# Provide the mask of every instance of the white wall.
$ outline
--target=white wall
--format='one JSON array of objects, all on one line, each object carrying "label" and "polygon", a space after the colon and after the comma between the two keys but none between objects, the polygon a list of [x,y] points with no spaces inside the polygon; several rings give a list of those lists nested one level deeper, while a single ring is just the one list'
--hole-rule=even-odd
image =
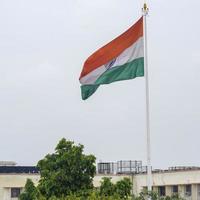
[{"label": "white wall", "polygon": [[40,176],[39,174],[0,174],[0,200],[18,200],[15,198],[11,198],[11,188],[24,188],[24,187],[26,183],[27,179],[31,179],[36,186],[39,182]]},{"label": "white wall", "polygon": [[[199,184],[200,182],[200,170],[196,170],[192,171],[181,171],[167,172],[153,173],[152,177],[153,185],[154,186],[174,185],[196,184]],[[136,193],[140,192],[143,187],[147,186],[147,178],[146,174],[139,174],[134,176],[134,180],[135,190]]]},{"label": "white wall", "polygon": [[[200,170],[195,170],[191,171],[183,171],[169,172],[165,172],[153,173],[152,178],[154,187],[158,186],[168,186],[177,185],[179,186],[179,190],[183,196],[184,194],[184,185],[189,184],[193,185],[192,186],[192,190],[196,191],[191,195],[193,195],[192,200],[196,200],[196,199],[200,200],[200,197],[197,197],[197,184],[200,184]],[[11,199],[11,193],[10,188],[14,187],[23,188],[25,185],[27,178],[31,179],[34,183],[36,186],[38,183],[40,178],[40,174],[10,174],[12,175],[4,174],[0,174],[0,200],[13,200],[15,199]],[[147,178],[146,174],[140,174],[136,175],[132,176],[134,177],[127,175],[96,175],[94,178],[93,182],[95,187],[101,186],[100,185],[100,181],[101,181],[103,177],[111,177],[112,182],[114,183],[124,178],[124,177],[128,177],[132,180],[133,178],[133,191],[136,195],[140,193],[143,188],[147,186]],[[168,193],[170,192],[170,188],[166,187],[166,192]]]},{"label": "white wall", "polygon": [[[153,185],[157,190],[157,186],[166,186],[166,195],[170,195],[172,194],[171,187],[173,185],[178,185],[179,190],[179,194],[187,200],[199,200],[200,196],[197,188],[200,183],[200,170],[191,170],[189,171],[181,171],[165,172],[153,173],[152,176]],[[147,175],[145,174],[139,174],[134,176],[133,185],[133,190],[135,194],[139,194],[143,188],[147,186]],[[185,196],[185,185],[191,185],[192,189],[192,196],[190,197]]]}]

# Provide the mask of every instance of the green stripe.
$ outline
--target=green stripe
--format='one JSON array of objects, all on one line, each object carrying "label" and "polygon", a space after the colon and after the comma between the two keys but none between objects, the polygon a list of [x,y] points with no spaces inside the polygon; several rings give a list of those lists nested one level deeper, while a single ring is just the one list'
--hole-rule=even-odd
[{"label": "green stripe", "polygon": [[81,87],[81,91],[82,99],[85,100],[91,96],[98,88],[100,85],[82,85]]},{"label": "green stripe", "polygon": [[121,66],[116,66],[118,67],[111,68],[105,72],[99,77],[95,83],[95,84],[99,85],[104,84],[108,84],[117,81],[132,79],[140,76],[144,76],[144,58],[140,58],[136,59],[131,62],[125,64]]},{"label": "green stripe", "polygon": [[81,87],[82,99],[84,100],[91,96],[97,89],[101,84],[108,84],[117,81],[132,79],[135,79],[133,78],[144,76],[144,58],[142,57],[143,58],[139,58],[132,61],[123,65],[112,68],[111,68],[105,72],[96,80],[95,84],[91,85],[82,85]]}]

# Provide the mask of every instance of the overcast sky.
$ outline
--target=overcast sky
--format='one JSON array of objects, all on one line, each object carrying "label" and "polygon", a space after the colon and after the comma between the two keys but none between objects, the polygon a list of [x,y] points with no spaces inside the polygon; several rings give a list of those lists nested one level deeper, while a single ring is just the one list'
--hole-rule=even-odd
[{"label": "overcast sky", "polygon": [[[138,78],[133,80],[119,82],[100,87],[96,93],[86,101],[81,101],[79,78],[83,63],[90,54],[129,28],[141,15],[142,0],[16,0],[0,0],[0,136],[1,140],[0,151],[0,160],[14,160],[20,165],[34,165],[48,153],[53,152],[56,145],[62,137],[85,145],[85,153],[91,153],[96,155],[97,161],[142,160],[146,165],[145,110],[145,85],[144,78]],[[200,29],[199,15],[200,1],[196,0],[167,1],[153,0],[148,2],[150,10],[148,21],[148,43],[149,63],[150,97],[152,164],[154,168],[164,168],[177,165],[200,165],[199,153],[200,149],[200,50],[199,41]]]}]

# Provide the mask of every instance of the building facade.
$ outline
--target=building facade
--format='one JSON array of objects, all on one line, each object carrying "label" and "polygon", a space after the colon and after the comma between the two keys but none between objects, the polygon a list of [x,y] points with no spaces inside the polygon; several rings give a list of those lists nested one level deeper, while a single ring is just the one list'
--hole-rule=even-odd
[{"label": "building facade", "polygon": [[[166,170],[153,170],[152,175],[153,191],[155,191],[161,196],[170,196],[173,194],[180,194],[184,199],[189,200],[200,200],[200,167],[174,167]],[[36,186],[38,184],[40,177],[39,171],[36,167],[32,166],[18,166],[5,164],[0,166],[0,200],[17,200],[20,194],[23,190],[26,183],[27,179],[31,179]],[[147,188],[147,176],[146,172],[140,163],[136,164],[138,162],[129,162],[119,162],[120,168],[115,167],[113,163],[109,167],[108,163],[104,163],[100,165],[100,170],[97,170],[97,173],[93,180],[94,186],[99,187],[103,177],[110,177],[113,183],[115,183],[120,180],[126,177],[130,178],[133,183],[132,193],[138,195],[142,190]],[[139,168],[135,167],[139,165]]]},{"label": "building facade", "polygon": [[36,167],[28,166],[22,166],[6,165],[2,165],[4,166],[0,166],[0,200],[17,200],[21,192],[22,192],[27,180],[27,179],[31,179],[35,185],[37,185],[39,181],[40,177],[38,169]]},{"label": "building facade", "polygon": [[[153,190],[157,192],[160,196],[170,196],[173,194],[180,194],[184,199],[189,200],[200,200],[200,168],[198,167],[173,167],[175,168],[170,168],[167,170],[154,170],[152,174],[152,178]],[[147,188],[147,174],[145,173],[143,174],[136,174],[134,175],[133,184],[133,190],[135,194],[140,194],[141,190]]]},{"label": "building facade", "polygon": [[[200,200],[200,167],[172,167],[165,170],[152,170],[152,179],[153,191],[157,192],[161,196],[170,196],[174,194],[178,194],[182,197],[187,200]],[[128,177],[132,180],[133,184],[132,190],[133,194],[138,195],[143,189],[147,189],[147,168],[142,165],[141,161],[119,161],[116,163],[102,163],[103,167],[99,163],[97,171],[98,172],[94,179],[94,185],[98,187],[100,184],[100,180],[104,177],[110,177],[114,183],[119,180],[123,179],[124,177]],[[113,173],[107,173],[111,171]]]}]

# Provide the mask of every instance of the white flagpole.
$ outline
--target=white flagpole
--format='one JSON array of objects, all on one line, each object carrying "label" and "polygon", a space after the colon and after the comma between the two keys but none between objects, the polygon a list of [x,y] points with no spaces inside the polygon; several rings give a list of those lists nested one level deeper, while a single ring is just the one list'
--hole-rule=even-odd
[{"label": "white flagpole", "polygon": [[147,184],[149,193],[151,190],[152,192],[152,181],[151,156],[150,136],[150,124],[149,107],[149,88],[148,71],[148,62],[147,45],[147,32],[146,17],[148,14],[148,9],[146,3],[144,3],[144,6],[142,10],[143,12],[143,22],[144,40],[144,63],[145,81],[146,99],[146,129],[147,155]]}]

